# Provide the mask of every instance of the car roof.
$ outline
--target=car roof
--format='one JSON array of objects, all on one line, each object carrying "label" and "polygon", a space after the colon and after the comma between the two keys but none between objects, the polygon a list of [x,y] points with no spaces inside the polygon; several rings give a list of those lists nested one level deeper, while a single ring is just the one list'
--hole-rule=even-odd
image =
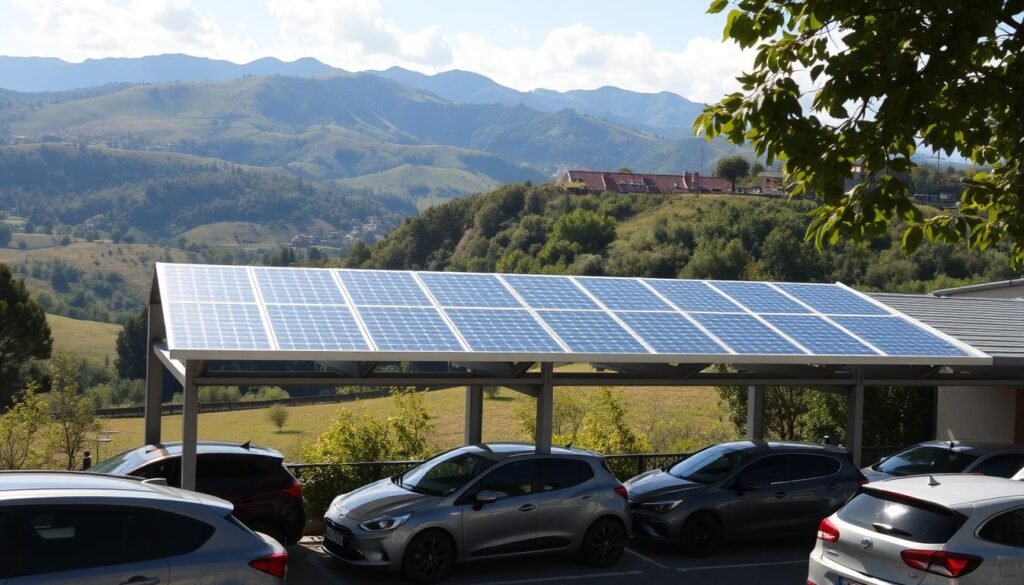
[{"label": "car roof", "polygon": [[878,490],[938,504],[947,507],[962,507],[989,500],[1009,498],[1024,498],[1024,482],[997,477],[971,474],[935,474],[894,478],[874,482],[865,486],[865,490]]},{"label": "car roof", "polygon": [[817,443],[790,441],[776,441],[749,440],[721,443],[715,446],[757,454],[772,452],[793,452],[816,453],[827,453],[841,455],[847,455],[848,451],[844,448],[836,446]]},{"label": "car roof", "polygon": [[[500,442],[498,443],[480,443],[461,447],[465,449],[488,453],[492,459],[499,460],[512,457],[532,454],[536,454],[536,447],[533,443],[519,442]],[[552,446],[549,453],[543,454],[554,456],[578,456],[599,457],[595,453],[583,449],[572,447],[558,447]]]},{"label": "car roof", "polygon": [[920,443],[911,447],[931,447],[951,449],[956,452],[964,452],[979,456],[994,452],[1010,450],[1024,451],[1024,445],[1020,444],[1007,443],[987,441],[963,440],[946,441],[942,440],[935,440]]},{"label": "car roof", "polygon": [[[236,454],[262,456],[283,459],[283,455],[279,451],[265,446],[234,442],[218,441],[198,441],[197,448],[197,454]],[[149,460],[172,456],[180,456],[182,450],[181,441],[175,441],[157,444],[147,445],[135,449],[136,453],[144,459]]]},{"label": "car roof", "polygon": [[138,478],[74,471],[1,471],[0,476],[0,499],[15,499],[24,497],[24,492],[30,492],[34,496],[41,496],[47,491],[73,492],[84,497],[89,496],[109,496],[113,493],[128,492],[142,496],[150,495],[158,498],[186,500],[186,492],[171,489],[158,484],[147,483]]}]

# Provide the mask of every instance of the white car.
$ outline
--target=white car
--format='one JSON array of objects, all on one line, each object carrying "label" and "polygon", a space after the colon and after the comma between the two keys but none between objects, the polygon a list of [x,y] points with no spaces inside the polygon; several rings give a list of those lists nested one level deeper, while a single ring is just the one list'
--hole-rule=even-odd
[{"label": "white car", "polygon": [[810,556],[808,585],[925,585],[948,584],[1022,585],[1024,579],[1024,483],[1003,478],[960,474],[935,474],[893,479],[865,485],[842,509],[820,522],[817,543]]},{"label": "white car", "polygon": [[0,585],[70,584],[81,585],[172,585],[202,583],[206,585],[283,585],[287,569],[287,552],[272,538],[252,532],[232,516],[232,504],[219,498],[168,487],[154,481],[77,472],[0,472]]}]

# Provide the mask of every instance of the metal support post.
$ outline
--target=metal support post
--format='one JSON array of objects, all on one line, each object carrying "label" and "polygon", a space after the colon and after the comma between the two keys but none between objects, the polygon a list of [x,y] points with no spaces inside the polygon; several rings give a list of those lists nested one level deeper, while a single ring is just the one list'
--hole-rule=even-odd
[{"label": "metal support post", "polygon": [[537,453],[550,453],[553,425],[553,366],[550,362],[541,363],[542,384],[539,388],[536,399],[536,438],[535,449]]},{"label": "metal support post", "polygon": [[765,436],[764,413],[764,409],[765,387],[760,385],[748,386],[747,415],[747,440],[763,440]]},{"label": "metal support post", "polygon": [[161,442],[161,408],[163,385],[163,364],[157,357],[153,346],[154,342],[163,338],[165,333],[162,312],[159,304],[150,304],[148,309],[147,326],[146,368],[146,388],[145,409],[144,440],[145,444],[157,444]]},{"label": "metal support post", "polygon": [[847,396],[847,414],[846,447],[852,458],[855,465],[859,467],[862,465],[862,457],[864,401],[865,397],[863,371],[861,367],[854,367],[854,374],[855,385],[849,388]]},{"label": "metal support post", "polygon": [[466,389],[464,442],[468,445],[482,442],[483,402],[483,386],[479,385],[468,385]]},{"label": "metal support post", "polygon": [[196,487],[196,475],[199,403],[197,379],[203,364],[200,360],[187,360],[185,364],[185,381],[183,393],[181,460],[181,488],[194,491]]}]

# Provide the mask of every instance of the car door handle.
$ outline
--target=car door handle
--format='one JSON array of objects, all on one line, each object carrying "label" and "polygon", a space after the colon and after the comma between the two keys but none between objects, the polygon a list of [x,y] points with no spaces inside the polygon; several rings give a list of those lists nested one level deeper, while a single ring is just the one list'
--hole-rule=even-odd
[{"label": "car door handle", "polygon": [[161,582],[159,577],[134,576],[126,581],[121,583],[120,585],[157,585]]},{"label": "car door handle", "polygon": [[532,504],[523,504],[519,509],[519,511],[524,512],[532,511],[536,509],[537,507],[536,505]]},{"label": "car door handle", "polygon": [[779,491],[774,494],[775,498],[779,499],[783,498],[788,495],[788,492],[783,491]]}]

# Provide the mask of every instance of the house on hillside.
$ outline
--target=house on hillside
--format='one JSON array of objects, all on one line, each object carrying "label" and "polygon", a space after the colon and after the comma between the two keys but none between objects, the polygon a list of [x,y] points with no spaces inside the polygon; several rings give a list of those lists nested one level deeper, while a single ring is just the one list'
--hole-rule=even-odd
[{"label": "house on hillside", "polygon": [[783,188],[783,184],[785,177],[784,173],[778,169],[766,169],[758,174],[760,181],[760,188],[762,193],[777,192],[781,192]]},{"label": "house on hillside", "polygon": [[558,182],[564,184],[571,184],[583,192],[597,193],[604,192],[635,193],[727,193],[731,191],[731,185],[729,181],[720,177],[702,177],[699,173],[688,172],[678,175],[601,171],[567,170],[559,177]]}]

